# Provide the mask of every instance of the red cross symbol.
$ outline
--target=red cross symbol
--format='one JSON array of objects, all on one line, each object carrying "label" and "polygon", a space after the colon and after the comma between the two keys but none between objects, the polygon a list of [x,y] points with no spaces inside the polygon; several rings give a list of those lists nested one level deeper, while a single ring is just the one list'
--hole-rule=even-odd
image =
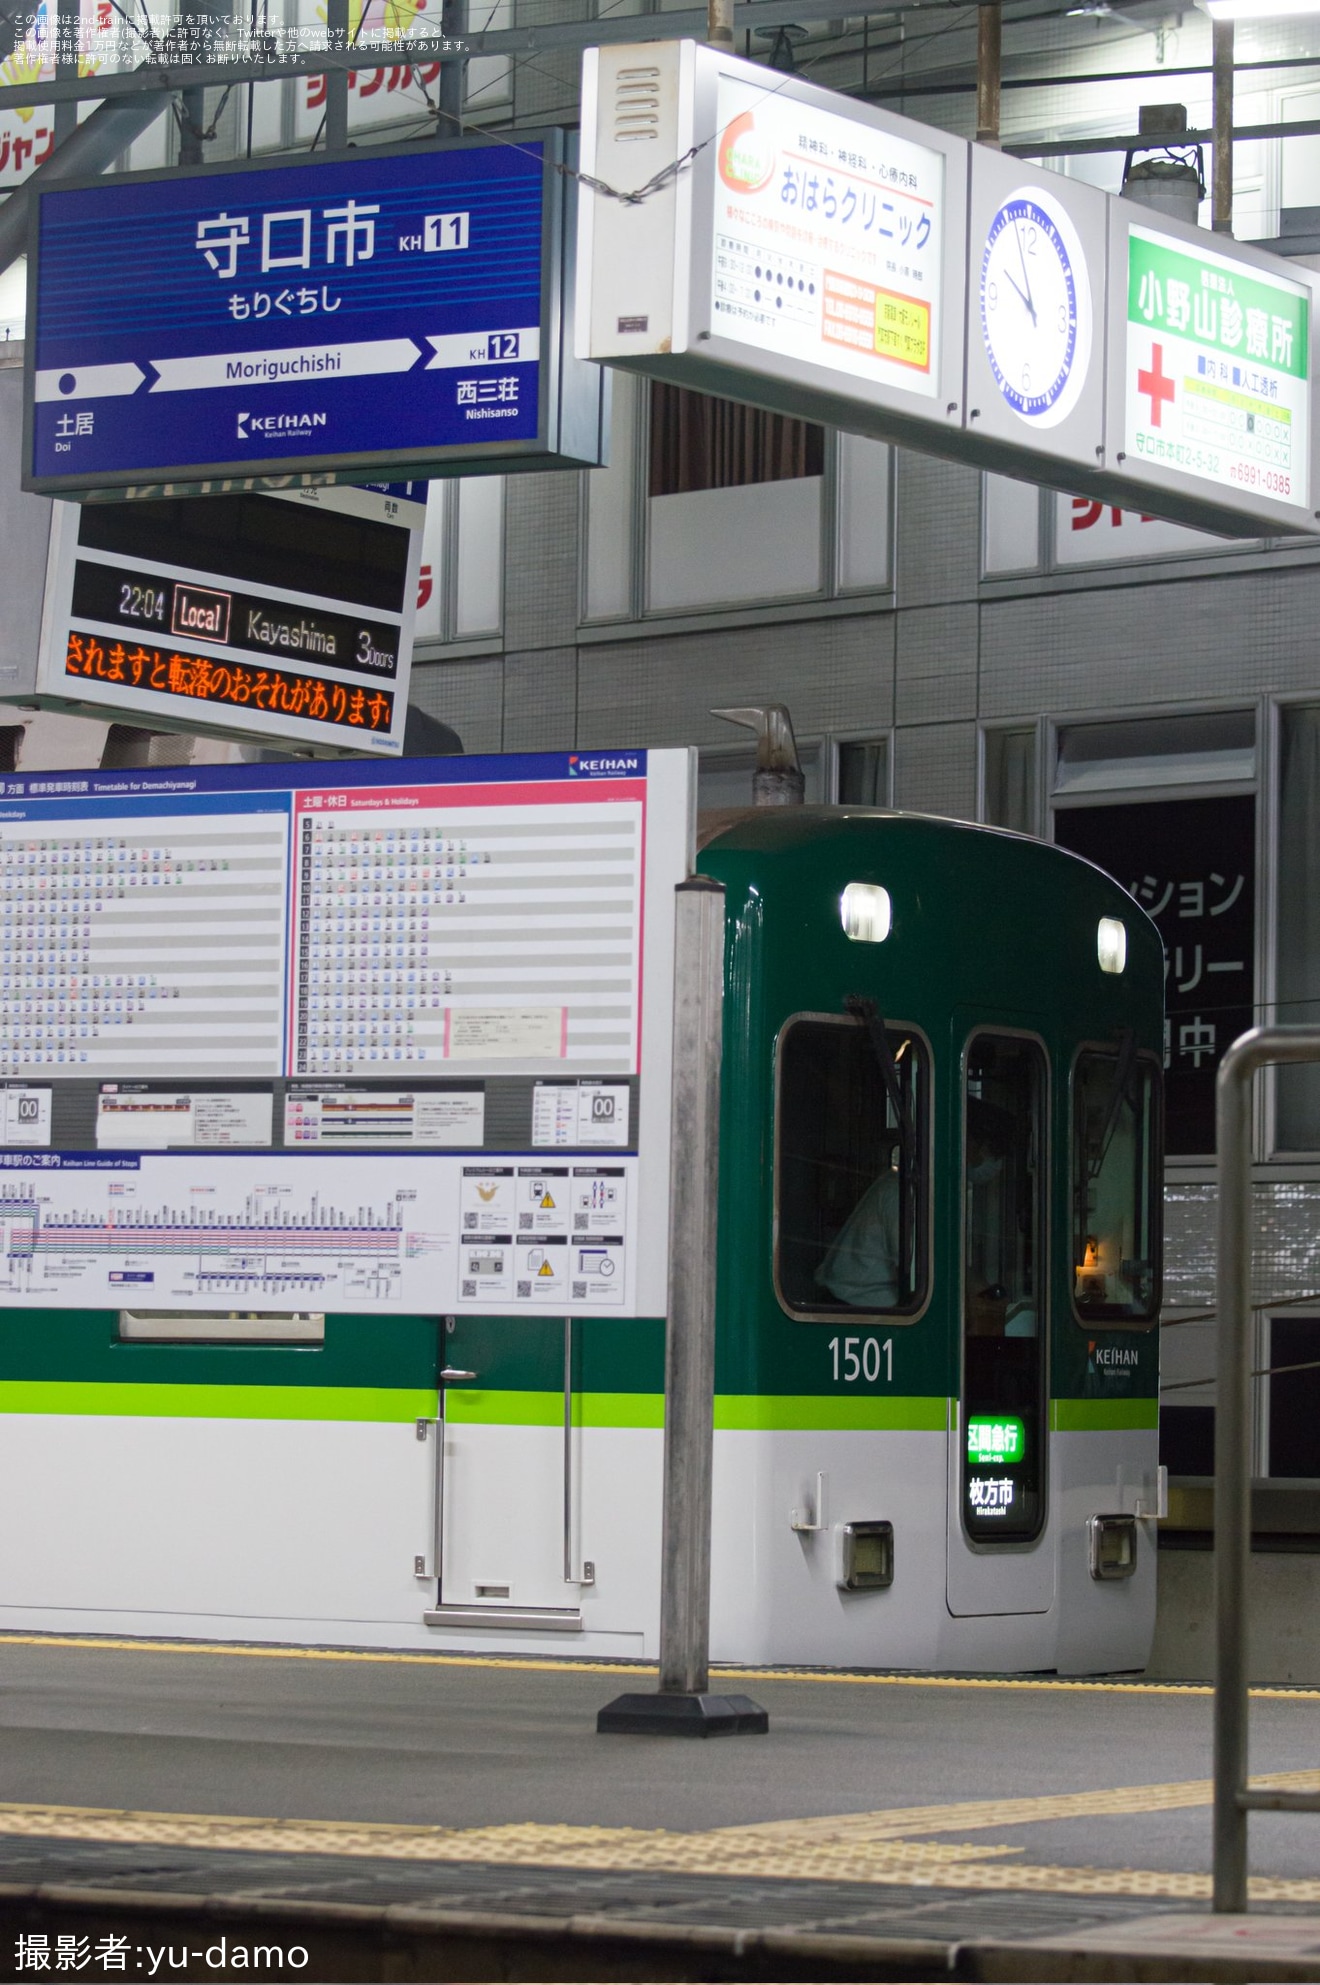
[{"label": "red cross symbol", "polygon": [[1162,357],[1162,345],[1155,343],[1152,352],[1152,363],[1150,369],[1139,369],[1137,376],[1138,391],[1149,396],[1151,404],[1150,417],[1152,424],[1157,427],[1162,426],[1162,407],[1165,402],[1172,404],[1175,396],[1175,381],[1163,373]]}]

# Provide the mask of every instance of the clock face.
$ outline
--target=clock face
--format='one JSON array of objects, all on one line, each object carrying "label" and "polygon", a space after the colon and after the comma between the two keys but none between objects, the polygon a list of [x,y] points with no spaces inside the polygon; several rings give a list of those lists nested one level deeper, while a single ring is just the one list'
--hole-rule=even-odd
[{"label": "clock face", "polygon": [[1055,426],[1073,411],[1085,381],[1090,361],[1092,322],[1091,295],[1083,251],[1069,216],[1048,193],[1025,187],[1004,200],[991,220],[983,252],[980,276],[980,310],[984,348],[995,380],[1006,403],[1027,424],[1037,429]]}]

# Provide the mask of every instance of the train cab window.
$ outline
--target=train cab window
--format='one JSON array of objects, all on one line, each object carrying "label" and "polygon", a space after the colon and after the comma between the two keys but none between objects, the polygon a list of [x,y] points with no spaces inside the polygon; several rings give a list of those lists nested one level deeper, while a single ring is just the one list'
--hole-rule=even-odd
[{"label": "train cab window", "polygon": [[1159,1310],[1160,1131],[1159,1072],[1150,1058],[1134,1055],[1129,1044],[1111,1052],[1084,1050],[1077,1058],[1073,1080],[1073,1220],[1074,1308],[1080,1323],[1120,1326],[1154,1322]]},{"label": "train cab window", "polygon": [[964,1217],[963,1522],[970,1539],[981,1544],[1030,1542],[1041,1530],[1044,1513],[1047,1175],[1046,1126],[1047,1066],[1041,1046],[1031,1038],[983,1033],[973,1037],[966,1054],[963,1185]]},{"label": "train cab window", "polygon": [[776,1287],[782,1305],[794,1316],[827,1321],[858,1314],[913,1315],[924,1303],[927,1277],[927,1134],[929,1062],[926,1044],[907,1027],[885,1023],[861,1003],[852,1015],[799,1017],[786,1025],[779,1042],[776,1189]]}]

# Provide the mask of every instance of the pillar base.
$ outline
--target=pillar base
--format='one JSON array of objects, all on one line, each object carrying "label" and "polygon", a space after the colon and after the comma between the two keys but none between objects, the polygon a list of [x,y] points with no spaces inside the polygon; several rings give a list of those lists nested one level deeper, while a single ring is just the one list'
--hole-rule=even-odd
[{"label": "pillar base", "polygon": [[768,1732],[768,1713],[746,1696],[703,1693],[656,1692],[622,1694],[598,1712],[597,1727],[598,1734],[662,1735],[700,1738],[736,1734],[764,1734]]}]

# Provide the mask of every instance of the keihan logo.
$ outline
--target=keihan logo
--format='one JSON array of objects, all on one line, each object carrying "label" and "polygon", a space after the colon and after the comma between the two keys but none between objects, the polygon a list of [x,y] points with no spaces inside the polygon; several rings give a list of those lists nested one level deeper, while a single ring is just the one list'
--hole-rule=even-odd
[{"label": "keihan logo", "polygon": [[757,192],[772,178],[777,158],[773,145],[755,130],[754,113],[747,111],[735,118],[722,135],[718,155],[720,177],[731,190],[745,194]]},{"label": "keihan logo", "polygon": [[568,767],[570,777],[613,777],[639,774],[641,770],[641,756],[635,753],[603,754],[569,754]]}]

